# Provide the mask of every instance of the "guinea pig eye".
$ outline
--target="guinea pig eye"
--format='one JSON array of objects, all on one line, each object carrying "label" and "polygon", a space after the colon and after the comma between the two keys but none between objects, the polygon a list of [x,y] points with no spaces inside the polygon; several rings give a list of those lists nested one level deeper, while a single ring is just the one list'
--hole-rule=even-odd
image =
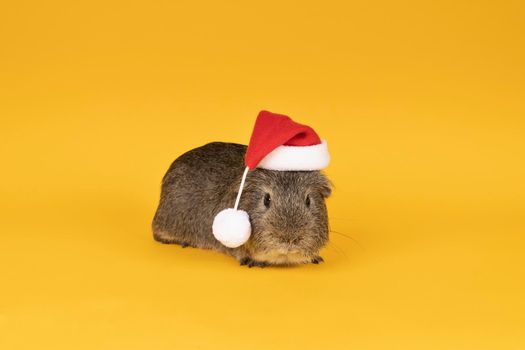
[{"label": "guinea pig eye", "polygon": [[264,197],[264,200],[263,201],[266,208],[269,208],[271,203],[271,198],[269,193],[266,193]]},{"label": "guinea pig eye", "polygon": [[305,205],[308,207],[310,207],[311,202],[310,197],[308,194],[305,201]]}]

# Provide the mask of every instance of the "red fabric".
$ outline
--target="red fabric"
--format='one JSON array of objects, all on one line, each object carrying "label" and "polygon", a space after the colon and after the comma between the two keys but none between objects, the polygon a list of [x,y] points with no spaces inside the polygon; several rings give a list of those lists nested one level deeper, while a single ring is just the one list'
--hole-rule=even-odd
[{"label": "red fabric", "polygon": [[250,169],[254,169],[264,157],[276,148],[282,145],[297,146],[308,146],[322,143],[320,138],[311,127],[297,123],[287,116],[273,113],[262,110],[259,114],[256,120],[255,124],[245,158],[245,163]]}]

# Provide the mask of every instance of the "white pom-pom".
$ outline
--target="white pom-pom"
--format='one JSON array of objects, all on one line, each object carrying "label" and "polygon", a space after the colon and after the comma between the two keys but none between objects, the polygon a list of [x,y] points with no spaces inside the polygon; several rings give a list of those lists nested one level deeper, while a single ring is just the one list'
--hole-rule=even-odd
[{"label": "white pom-pom", "polygon": [[251,234],[251,225],[249,219],[248,213],[242,210],[236,210],[231,208],[229,209],[225,209],[218,213],[214,219],[212,229],[214,237],[224,245],[230,248],[235,248],[240,246],[248,240]]}]

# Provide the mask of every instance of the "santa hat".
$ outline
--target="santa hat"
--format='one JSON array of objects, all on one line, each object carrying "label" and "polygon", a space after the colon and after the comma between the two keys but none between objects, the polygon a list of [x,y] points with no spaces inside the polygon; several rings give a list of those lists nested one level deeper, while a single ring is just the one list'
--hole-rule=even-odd
[{"label": "santa hat", "polygon": [[320,139],[318,135],[311,127],[297,123],[287,116],[273,113],[266,111],[260,111],[255,124],[245,157],[245,169],[234,207],[223,210],[216,215],[212,228],[215,238],[224,245],[231,248],[239,247],[247,241],[252,233],[248,213],[238,208],[241,195],[248,172],[258,167],[271,170],[284,171],[309,171],[320,170],[328,166],[330,159],[326,141]]}]

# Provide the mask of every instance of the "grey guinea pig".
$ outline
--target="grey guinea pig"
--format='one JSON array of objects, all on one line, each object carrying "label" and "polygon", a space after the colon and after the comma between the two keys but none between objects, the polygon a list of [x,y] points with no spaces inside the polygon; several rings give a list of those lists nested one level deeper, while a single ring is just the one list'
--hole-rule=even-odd
[{"label": "grey guinea pig", "polygon": [[215,215],[232,204],[236,198],[244,168],[244,159],[247,147],[241,144],[213,142],[192,150],[182,155],[173,162],[163,179],[159,206],[154,217],[152,225],[154,239],[159,242],[215,250],[232,256],[245,266],[291,265],[323,262],[318,252],[328,242],[329,230],[325,200],[331,193],[331,182],[319,171],[278,171],[257,168],[249,172],[239,207],[249,214],[253,233],[245,244],[236,248],[228,248],[215,239],[212,233],[212,225]]}]

